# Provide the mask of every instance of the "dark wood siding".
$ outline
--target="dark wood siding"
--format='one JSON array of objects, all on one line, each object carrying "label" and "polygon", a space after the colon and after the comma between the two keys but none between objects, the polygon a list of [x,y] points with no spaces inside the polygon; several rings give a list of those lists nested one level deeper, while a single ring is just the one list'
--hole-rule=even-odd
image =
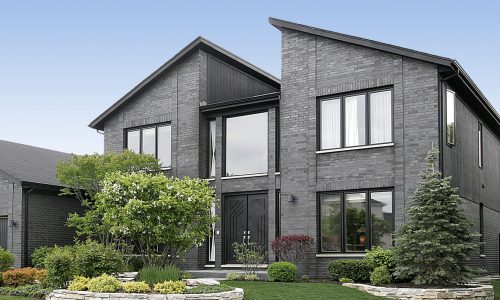
[{"label": "dark wood siding", "polygon": [[279,91],[275,88],[270,86],[250,75],[208,54],[207,65],[208,63],[207,74],[207,100],[208,104],[220,103],[225,101],[245,98],[249,97]]}]

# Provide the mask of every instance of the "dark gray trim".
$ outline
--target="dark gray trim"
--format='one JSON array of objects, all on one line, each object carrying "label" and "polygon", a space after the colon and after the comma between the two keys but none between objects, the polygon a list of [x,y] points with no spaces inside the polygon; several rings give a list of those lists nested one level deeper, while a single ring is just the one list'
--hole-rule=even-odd
[{"label": "dark gray trim", "polygon": [[264,103],[268,103],[278,101],[280,100],[280,92],[275,92],[266,94],[254,96],[246,98],[238,99],[202,106],[200,106],[200,112],[211,112],[225,110],[233,108],[236,108]]}]

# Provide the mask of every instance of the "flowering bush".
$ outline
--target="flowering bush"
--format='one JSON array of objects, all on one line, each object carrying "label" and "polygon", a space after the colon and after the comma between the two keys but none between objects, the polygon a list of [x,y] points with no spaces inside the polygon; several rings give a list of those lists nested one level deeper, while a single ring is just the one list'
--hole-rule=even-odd
[{"label": "flowering bush", "polygon": [[121,287],[121,282],[117,279],[114,277],[110,275],[103,274],[101,276],[93,278],[89,281],[87,285],[89,292],[108,293],[113,293],[118,291]]},{"label": "flowering bush", "polygon": [[126,293],[149,293],[151,290],[148,284],[142,281],[140,282],[129,282],[125,283],[122,285],[123,289]]},{"label": "flowering bush", "polygon": [[186,284],[182,281],[164,281],[166,282],[155,284],[154,286],[154,290],[159,293],[164,294],[181,294],[185,292],[186,288]]},{"label": "flowering bush", "polygon": [[288,236],[277,237],[272,243],[272,249],[275,254],[279,259],[281,261],[293,262],[295,264],[302,262],[306,259],[309,252],[311,248],[314,243],[314,238],[307,235],[286,235]]},{"label": "flowering bush", "polygon": [[75,291],[86,291],[88,288],[88,284],[90,280],[89,278],[81,276],[75,276],[75,277],[70,283],[68,287],[68,290]]}]

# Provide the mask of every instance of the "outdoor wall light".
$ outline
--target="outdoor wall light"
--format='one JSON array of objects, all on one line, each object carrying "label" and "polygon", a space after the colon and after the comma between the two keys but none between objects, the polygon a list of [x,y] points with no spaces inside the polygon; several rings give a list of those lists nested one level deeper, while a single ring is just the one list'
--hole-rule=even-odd
[{"label": "outdoor wall light", "polygon": [[294,194],[289,194],[288,197],[288,201],[289,203],[293,203],[295,200],[294,196],[292,195]]},{"label": "outdoor wall light", "polygon": [[9,227],[16,227],[17,226],[17,222],[13,220],[9,220]]}]

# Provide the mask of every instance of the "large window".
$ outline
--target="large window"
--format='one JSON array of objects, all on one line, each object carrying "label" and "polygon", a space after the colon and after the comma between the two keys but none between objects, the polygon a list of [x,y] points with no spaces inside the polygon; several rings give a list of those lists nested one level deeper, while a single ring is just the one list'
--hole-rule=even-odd
[{"label": "large window", "polygon": [[452,145],[456,144],[455,143],[455,94],[452,90],[447,90],[446,95],[446,138],[447,144]]},{"label": "large window", "polygon": [[171,126],[167,124],[151,126],[141,128],[127,129],[126,132],[126,148],[131,151],[138,153],[154,155],[159,161],[164,168],[171,166]]},{"label": "large window", "polygon": [[380,144],[392,142],[392,94],[391,90],[385,90],[381,91],[372,91],[350,95],[340,96],[320,100],[320,148],[321,150],[361,146],[371,144]]},{"label": "large window", "polygon": [[239,116],[226,118],[225,135],[225,176],[249,175],[250,174],[267,173],[268,169],[268,112],[259,113]]},{"label": "large window", "polygon": [[386,248],[392,247],[392,234],[394,230],[394,221],[393,194],[392,190],[378,190],[376,191],[367,191],[322,193],[319,195],[320,207],[320,226],[321,252],[362,252],[372,246],[382,246]]}]

